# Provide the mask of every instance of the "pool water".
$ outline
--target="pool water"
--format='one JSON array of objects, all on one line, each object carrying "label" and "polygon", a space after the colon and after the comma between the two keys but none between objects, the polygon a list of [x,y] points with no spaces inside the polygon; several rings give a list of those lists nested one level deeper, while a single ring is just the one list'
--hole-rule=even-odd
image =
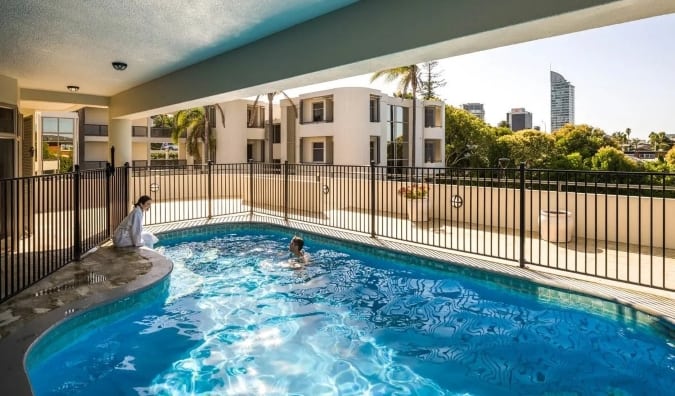
[{"label": "pool water", "polygon": [[626,324],[598,315],[540,300],[535,293],[524,294],[461,274],[407,264],[405,256],[380,255],[306,236],[306,248],[312,260],[304,267],[288,256],[287,248],[291,234],[274,231],[265,232],[225,231],[167,241],[159,249],[176,263],[164,298],[154,299],[123,315],[119,314],[59,339],[42,338],[41,344],[58,345],[57,351],[29,361],[29,375],[36,395],[255,395],[598,395],[668,395],[675,386],[675,345],[672,339],[646,326]]}]

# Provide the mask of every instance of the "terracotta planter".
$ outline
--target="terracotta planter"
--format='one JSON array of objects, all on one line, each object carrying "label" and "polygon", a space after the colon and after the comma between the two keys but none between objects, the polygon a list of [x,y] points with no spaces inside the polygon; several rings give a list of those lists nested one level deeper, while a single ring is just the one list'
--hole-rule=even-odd
[{"label": "terracotta planter", "polygon": [[421,198],[419,199],[406,199],[406,207],[408,219],[413,222],[425,222],[429,220],[428,209],[428,198]]},{"label": "terracotta planter", "polygon": [[541,239],[556,243],[561,242],[568,242],[573,239],[575,224],[573,214],[572,212],[563,210],[542,210],[539,217],[540,233]]}]

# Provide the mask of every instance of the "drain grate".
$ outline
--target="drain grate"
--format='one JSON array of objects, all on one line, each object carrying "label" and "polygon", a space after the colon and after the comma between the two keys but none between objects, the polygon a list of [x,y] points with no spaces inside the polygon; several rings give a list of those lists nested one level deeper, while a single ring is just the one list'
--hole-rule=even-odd
[{"label": "drain grate", "polygon": [[85,285],[91,285],[101,283],[107,280],[107,276],[93,272],[86,272],[84,273],[79,273],[75,274],[73,278],[58,285],[48,288],[43,289],[35,293],[35,296],[50,295],[48,294],[58,293],[63,291],[73,289]]}]

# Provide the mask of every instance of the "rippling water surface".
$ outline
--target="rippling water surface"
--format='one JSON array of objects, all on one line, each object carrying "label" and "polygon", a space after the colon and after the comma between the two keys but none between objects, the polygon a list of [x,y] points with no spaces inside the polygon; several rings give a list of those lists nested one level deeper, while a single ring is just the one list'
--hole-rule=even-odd
[{"label": "rippling water surface", "polygon": [[63,348],[29,367],[31,380],[37,395],[178,395],[193,394],[216,395],[466,395],[668,395],[675,385],[675,347],[672,340],[642,327],[636,328],[595,315],[538,301],[534,296],[501,290],[498,286],[446,272],[405,265],[405,256],[398,263],[349,249],[306,241],[312,263],[299,269],[286,252],[290,237],[281,234],[249,235],[236,232],[217,235],[201,241],[185,240],[159,248],[175,262],[167,299],[150,303],[121,318],[117,317],[65,344]]}]

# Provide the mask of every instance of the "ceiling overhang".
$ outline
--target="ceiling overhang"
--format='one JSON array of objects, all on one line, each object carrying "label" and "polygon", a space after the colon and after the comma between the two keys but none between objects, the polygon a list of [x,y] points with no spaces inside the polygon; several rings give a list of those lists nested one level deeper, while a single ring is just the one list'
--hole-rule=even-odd
[{"label": "ceiling overhang", "polygon": [[515,0],[508,1],[470,0],[419,2],[393,0],[383,1],[362,1],[298,25],[240,48],[219,55],[115,95],[111,99],[111,117],[134,118],[189,107],[260,94],[367,73],[386,68],[447,57],[659,15],[675,12],[675,2],[656,0]]}]

